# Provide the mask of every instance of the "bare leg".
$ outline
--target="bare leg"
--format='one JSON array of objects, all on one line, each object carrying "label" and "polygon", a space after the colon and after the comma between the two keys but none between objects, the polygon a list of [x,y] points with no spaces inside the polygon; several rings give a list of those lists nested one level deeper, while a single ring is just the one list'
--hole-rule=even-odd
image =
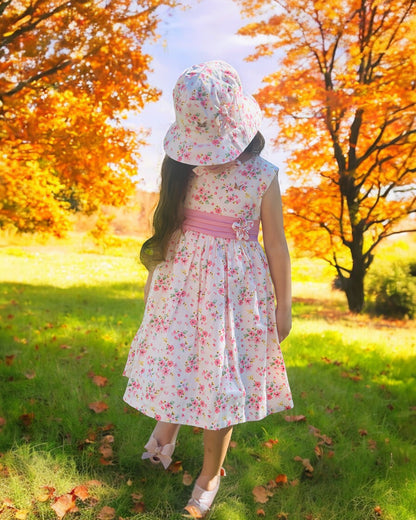
[{"label": "bare leg", "polygon": [[208,491],[210,491],[214,489],[218,483],[217,478],[220,474],[221,469],[230,443],[232,432],[232,427],[228,427],[220,430],[204,430],[204,459],[201,473],[197,480],[197,485]]},{"label": "bare leg", "polygon": [[153,436],[158,442],[162,446],[166,444],[175,443],[176,439],[180,426],[179,424],[168,423],[160,421],[158,421],[153,432]]}]

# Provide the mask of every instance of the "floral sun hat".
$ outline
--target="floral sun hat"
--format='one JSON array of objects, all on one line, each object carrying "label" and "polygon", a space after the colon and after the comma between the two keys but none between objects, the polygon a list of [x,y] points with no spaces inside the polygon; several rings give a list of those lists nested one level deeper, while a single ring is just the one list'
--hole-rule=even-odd
[{"label": "floral sun hat", "polygon": [[179,162],[194,165],[208,165],[223,164],[234,160],[243,152],[259,130],[262,117],[259,105],[253,97],[243,94],[240,78],[234,68],[224,61],[209,61],[186,69],[178,79],[173,92],[173,97],[176,119],[169,129],[164,140],[164,148],[167,155]]}]

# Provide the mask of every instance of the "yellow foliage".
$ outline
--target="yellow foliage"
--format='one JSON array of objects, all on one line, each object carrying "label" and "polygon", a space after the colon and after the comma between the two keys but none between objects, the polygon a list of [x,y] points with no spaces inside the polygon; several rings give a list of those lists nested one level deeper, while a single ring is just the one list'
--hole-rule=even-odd
[{"label": "yellow foliage", "polygon": [[68,211],[96,212],[103,205],[123,205],[134,190],[133,176],[137,175],[139,149],[144,143],[146,133],[129,130],[122,122],[127,112],[141,110],[145,104],[158,99],[160,91],[147,83],[151,57],[143,52],[143,43],[156,37],[158,18],[155,11],[159,5],[175,5],[175,0],[147,0],[134,5],[128,0],[116,0],[106,4],[94,0],[62,3],[57,0],[46,0],[29,4],[25,1],[10,3],[0,16],[0,46],[3,50],[0,60],[0,147],[1,175],[0,227],[13,226],[24,232],[40,229],[60,234],[68,228]]},{"label": "yellow foliage", "polygon": [[247,59],[255,59],[267,53],[275,55],[278,61],[276,70],[263,79],[264,85],[256,95],[266,115],[276,121],[279,131],[274,144],[282,148],[288,157],[286,170],[293,184],[284,197],[288,234],[298,247],[328,259],[341,256],[347,259],[348,269],[355,262],[368,261],[374,248],[384,237],[396,232],[398,223],[416,210],[415,186],[416,180],[416,132],[415,119],[416,97],[415,81],[416,63],[416,6],[404,0],[381,1],[375,0],[282,0],[274,4],[273,10],[269,1],[239,0],[245,14],[257,20],[240,29],[240,34],[255,37],[260,34],[269,36],[269,42],[258,47]]}]

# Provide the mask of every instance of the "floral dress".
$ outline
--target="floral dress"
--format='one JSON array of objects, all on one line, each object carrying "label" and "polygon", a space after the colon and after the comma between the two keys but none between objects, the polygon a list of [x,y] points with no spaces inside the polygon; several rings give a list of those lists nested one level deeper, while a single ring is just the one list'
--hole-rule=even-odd
[{"label": "floral dress", "polygon": [[231,239],[195,229],[186,226],[172,240],[166,261],[159,264],[154,272],[142,323],[132,343],[124,373],[129,379],[124,399],[128,404],[149,416],[162,421],[195,426],[213,430],[248,421],[260,420],[269,414],[291,408],[293,404],[276,328],[274,291],[266,258],[259,242],[250,235],[254,223],[258,222],[262,197],[276,174],[277,168],[260,157],[253,157],[243,163],[236,161],[222,166],[196,167],[189,186],[185,206],[187,211],[230,220]]}]

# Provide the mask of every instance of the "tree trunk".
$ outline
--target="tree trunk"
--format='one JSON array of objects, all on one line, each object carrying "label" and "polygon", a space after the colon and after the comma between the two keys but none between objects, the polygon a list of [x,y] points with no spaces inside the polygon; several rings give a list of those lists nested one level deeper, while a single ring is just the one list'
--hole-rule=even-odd
[{"label": "tree trunk", "polygon": [[347,298],[349,310],[354,313],[361,313],[363,309],[364,303],[364,279],[365,273],[364,269],[362,270],[355,270],[353,269],[351,273],[349,278],[344,278],[343,288]]}]

